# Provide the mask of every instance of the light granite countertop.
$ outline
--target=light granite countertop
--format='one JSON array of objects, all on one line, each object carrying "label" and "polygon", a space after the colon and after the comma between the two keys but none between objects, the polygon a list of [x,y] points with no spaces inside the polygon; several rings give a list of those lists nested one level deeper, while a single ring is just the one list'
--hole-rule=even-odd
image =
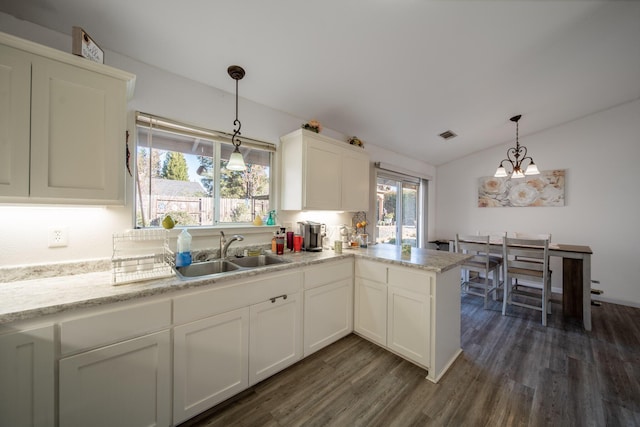
[{"label": "light granite countertop", "polygon": [[[358,257],[440,273],[459,265],[470,256],[448,252],[413,248],[410,259],[401,257],[401,249],[384,245],[378,245],[363,249],[345,249],[342,254],[336,254],[332,251],[308,253],[286,253],[282,257],[292,262],[282,264],[278,264],[251,270],[241,270],[214,277],[183,280],[173,277],[145,281],[114,286],[111,281],[112,275],[111,270],[95,271],[90,267],[82,266],[78,274],[38,278],[0,283],[0,325],[12,322],[30,319],[61,312],[174,292],[204,286],[210,286],[248,277],[353,257]],[[46,266],[37,266],[39,270],[47,270]],[[49,268],[58,271],[59,267],[53,265]],[[47,276],[46,271],[41,276]]]}]

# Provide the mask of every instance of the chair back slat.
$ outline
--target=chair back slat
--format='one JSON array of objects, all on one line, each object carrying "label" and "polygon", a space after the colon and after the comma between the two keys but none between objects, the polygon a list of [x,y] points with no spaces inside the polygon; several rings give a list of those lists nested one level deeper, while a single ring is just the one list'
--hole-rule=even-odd
[{"label": "chair back slat", "polygon": [[548,270],[548,240],[512,238],[504,237],[503,252],[503,256],[505,264],[505,268],[510,269],[530,270],[533,271],[544,272]]},{"label": "chair back slat", "polygon": [[490,239],[488,235],[484,236],[471,235],[467,236],[461,236],[457,233],[455,245],[457,253],[463,253],[475,256],[466,263],[480,263],[485,264],[485,269],[489,270],[490,258],[489,260],[490,246]]}]

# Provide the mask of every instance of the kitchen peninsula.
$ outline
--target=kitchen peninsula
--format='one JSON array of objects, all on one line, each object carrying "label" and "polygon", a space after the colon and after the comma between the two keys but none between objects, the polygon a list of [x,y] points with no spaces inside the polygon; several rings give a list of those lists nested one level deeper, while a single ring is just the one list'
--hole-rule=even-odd
[{"label": "kitchen peninsula", "polygon": [[[426,369],[428,379],[437,382],[460,353],[460,307],[459,266],[468,256],[448,252],[413,249],[410,258],[404,259],[399,249],[375,245],[367,249],[345,250],[342,255],[329,251],[317,253],[291,253],[283,256],[290,262],[208,278],[182,281],[174,277],[112,287],[109,271],[0,283],[0,348],[5,368],[15,365],[25,344],[34,347],[27,365],[36,381],[32,386],[25,378],[20,378],[17,369],[3,369],[1,384],[24,383],[33,388],[17,408],[26,406],[46,420],[54,420],[57,412],[60,425],[80,424],[99,415],[113,418],[124,412],[142,423],[155,418],[157,425],[177,425],[354,331],[366,338]],[[22,412],[1,407],[3,413],[13,422]],[[94,390],[123,397],[106,403]],[[129,378],[131,364],[143,362],[144,368]],[[88,369],[96,385],[82,383]],[[230,357],[212,360],[211,354],[225,354]],[[110,407],[129,403],[136,408]],[[3,269],[1,277],[10,277],[11,271]],[[270,311],[279,311],[278,316],[270,316]]]}]

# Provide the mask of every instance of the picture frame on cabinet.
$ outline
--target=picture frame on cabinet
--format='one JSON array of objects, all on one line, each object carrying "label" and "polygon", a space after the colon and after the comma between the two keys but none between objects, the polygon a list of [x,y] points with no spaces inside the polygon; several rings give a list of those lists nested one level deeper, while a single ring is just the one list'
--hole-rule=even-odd
[{"label": "picture frame on cabinet", "polygon": [[72,53],[98,63],[104,64],[104,52],[89,35],[89,34],[80,27],[74,26],[72,28]]}]

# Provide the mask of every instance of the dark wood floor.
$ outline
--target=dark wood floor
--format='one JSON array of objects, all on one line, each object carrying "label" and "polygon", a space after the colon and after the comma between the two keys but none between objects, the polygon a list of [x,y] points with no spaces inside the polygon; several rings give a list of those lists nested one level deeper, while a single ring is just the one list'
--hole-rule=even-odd
[{"label": "dark wood floor", "polygon": [[482,299],[474,296],[462,296],[462,345],[464,352],[437,385],[425,380],[426,372],[354,334],[343,339],[187,423],[191,426],[512,426],[640,426],[640,309],[604,303],[593,309],[593,331],[586,333],[576,320],[563,320],[560,305],[555,303],[546,329],[540,323],[539,312],[513,307],[507,317],[501,317],[498,304],[485,311],[482,306]]}]

